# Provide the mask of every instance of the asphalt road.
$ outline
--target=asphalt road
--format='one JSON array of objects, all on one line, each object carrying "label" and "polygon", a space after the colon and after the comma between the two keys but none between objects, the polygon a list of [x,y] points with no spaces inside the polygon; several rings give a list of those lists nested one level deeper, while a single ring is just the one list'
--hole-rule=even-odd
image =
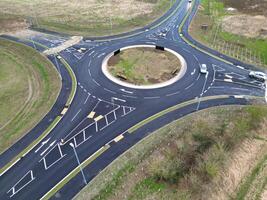
[{"label": "asphalt road", "polygon": [[[252,66],[246,65],[205,47],[193,40],[187,32],[188,26],[196,12],[199,0],[194,4],[189,4],[187,0],[178,0],[170,11],[150,26],[125,34],[103,38],[87,38],[78,44],[60,52],[60,56],[64,58],[72,68],[77,80],[77,88],[75,96],[66,113],[58,124],[39,144],[0,176],[0,193],[1,199],[40,199],[78,166],[70,142],[75,144],[77,153],[81,163],[104,147],[108,148],[85,168],[85,176],[88,183],[104,168],[121,154],[154,130],[170,122],[193,112],[213,106],[226,105],[245,105],[250,103],[249,96],[265,97],[265,85],[248,77],[249,70]],[[145,44],[161,46],[176,51],[184,57],[188,67],[185,75],[177,82],[164,88],[143,90],[125,88],[110,81],[101,71],[101,64],[105,56],[123,47],[138,44]],[[56,66],[63,79],[63,87],[55,105],[52,109],[38,125],[23,138],[0,156],[0,167],[4,166],[43,132],[61,112],[65,105],[71,88],[71,79],[61,61],[54,56],[48,57]],[[44,51],[42,45],[51,48],[59,45],[68,39],[68,36],[49,33],[41,37],[35,36],[30,40],[26,40],[4,36],[9,39],[24,43],[35,48],[39,51]],[[70,199],[85,186],[80,173],[69,182],[52,198],[59,199]],[[196,100],[190,104],[178,108],[130,133],[129,128],[157,113],[176,105],[186,102]],[[190,41],[207,52],[227,60],[236,65],[228,64],[193,47],[185,42],[178,33],[178,29],[188,11],[190,14],[181,33]],[[198,73],[200,64],[208,65],[208,75]],[[227,95],[221,98],[213,98],[203,102],[202,98]],[[159,36],[160,31],[167,29],[166,37]],[[237,67],[236,63],[244,68]],[[85,52],[80,50],[86,48]]]}]

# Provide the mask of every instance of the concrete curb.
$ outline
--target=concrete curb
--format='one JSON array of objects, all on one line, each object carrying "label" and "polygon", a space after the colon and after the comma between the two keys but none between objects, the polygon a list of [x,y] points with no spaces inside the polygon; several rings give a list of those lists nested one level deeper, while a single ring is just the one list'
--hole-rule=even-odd
[{"label": "concrete curb", "polygon": [[[119,85],[130,88],[137,89],[155,89],[165,87],[170,85],[176,82],[184,76],[187,70],[187,64],[185,60],[181,55],[174,51],[170,49],[166,48],[163,49],[173,54],[180,60],[181,64],[181,69],[179,73],[176,76],[169,80],[165,82],[151,85],[140,85],[140,86],[125,82],[120,80],[112,75],[108,70],[108,64],[107,66],[108,61],[114,54],[114,52],[111,53],[107,55],[104,59],[102,63],[102,71],[105,76],[113,82]],[[120,49],[120,50],[124,50],[132,48],[147,47],[151,48],[155,48],[157,46],[151,45],[134,45],[132,46],[128,46]]]}]

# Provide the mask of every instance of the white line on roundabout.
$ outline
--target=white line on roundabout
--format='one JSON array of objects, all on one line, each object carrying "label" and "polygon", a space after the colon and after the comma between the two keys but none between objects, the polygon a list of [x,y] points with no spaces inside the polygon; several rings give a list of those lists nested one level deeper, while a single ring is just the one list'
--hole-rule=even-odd
[{"label": "white line on roundabout", "polygon": [[[180,60],[181,64],[181,69],[179,73],[176,76],[169,80],[165,82],[151,85],[136,85],[124,82],[117,78],[112,75],[108,70],[108,61],[114,54],[114,52],[111,53],[107,55],[104,59],[102,63],[102,71],[105,76],[112,81],[117,84],[125,87],[137,89],[155,89],[165,87],[170,85],[176,82],[181,78],[183,77],[187,70],[187,64],[185,60],[181,55],[174,51],[170,49],[166,48],[163,49],[173,54]],[[132,48],[145,47],[155,48],[157,46],[153,45],[132,45],[134,46],[130,46],[124,47],[120,49],[121,51]]]}]

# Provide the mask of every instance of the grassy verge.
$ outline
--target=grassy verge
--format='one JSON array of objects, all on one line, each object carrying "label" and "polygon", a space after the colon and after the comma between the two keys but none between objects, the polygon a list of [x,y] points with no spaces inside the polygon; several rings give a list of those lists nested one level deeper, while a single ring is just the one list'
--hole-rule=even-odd
[{"label": "grassy verge", "polygon": [[[63,118],[60,116],[58,116],[49,126],[41,135],[26,148],[15,157],[8,163],[2,168],[0,170],[0,174],[4,173],[10,167],[15,163],[22,157],[24,156],[38,144],[41,140],[47,136],[60,121]],[[64,64],[68,71],[72,81],[72,87],[71,92],[66,103],[67,106],[71,104],[72,100],[73,100],[76,93],[77,83],[76,77],[71,68],[65,60],[61,58],[61,62]]]},{"label": "grassy verge", "polygon": [[[267,63],[267,41],[263,39],[255,38],[250,38],[226,32],[222,29],[221,24],[221,19],[226,16],[230,15],[225,9],[223,3],[217,0],[203,0],[200,8],[189,29],[190,35],[198,41],[222,53],[242,61],[249,64],[256,65],[262,67],[266,67]],[[208,29],[202,29],[200,25],[208,25]]]},{"label": "grassy verge", "polygon": [[84,189],[76,197],[76,199],[95,199],[99,200],[110,199],[194,199],[197,197],[201,200],[201,195],[205,195],[204,191],[206,187],[212,187],[212,182],[220,173],[224,167],[231,152],[241,144],[243,140],[254,137],[254,129],[260,125],[267,116],[266,111],[266,107],[251,106],[251,107],[233,107],[215,108],[192,114],[180,120],[173,122],[151,134],[121,156],[104,170]]},{"label": "grassy verge", "polygon": [[53,105],[58,95],[61,86],[59,77],[51,63],[44,57],[32,49],[23,45],[3,39],[0,39],[1,47],[1,66],[4,68],[1,71],[1,86],[3,90],[1,90],[1,102],[0,111],[1,115],[0,146],[0,152],[2,152],[13,144],[38,123]]}]

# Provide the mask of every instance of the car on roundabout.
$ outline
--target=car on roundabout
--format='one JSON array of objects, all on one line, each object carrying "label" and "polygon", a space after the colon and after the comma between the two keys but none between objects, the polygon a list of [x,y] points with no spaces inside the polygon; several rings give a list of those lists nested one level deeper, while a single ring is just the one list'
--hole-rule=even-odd
[{"label": "car on roundabout", "polygon": [[249,77],[253,79],[255,79],[259,81],[263,82],[267,81],[267,75],[265,73],[258,71],[250,71],[249,73]]}]

